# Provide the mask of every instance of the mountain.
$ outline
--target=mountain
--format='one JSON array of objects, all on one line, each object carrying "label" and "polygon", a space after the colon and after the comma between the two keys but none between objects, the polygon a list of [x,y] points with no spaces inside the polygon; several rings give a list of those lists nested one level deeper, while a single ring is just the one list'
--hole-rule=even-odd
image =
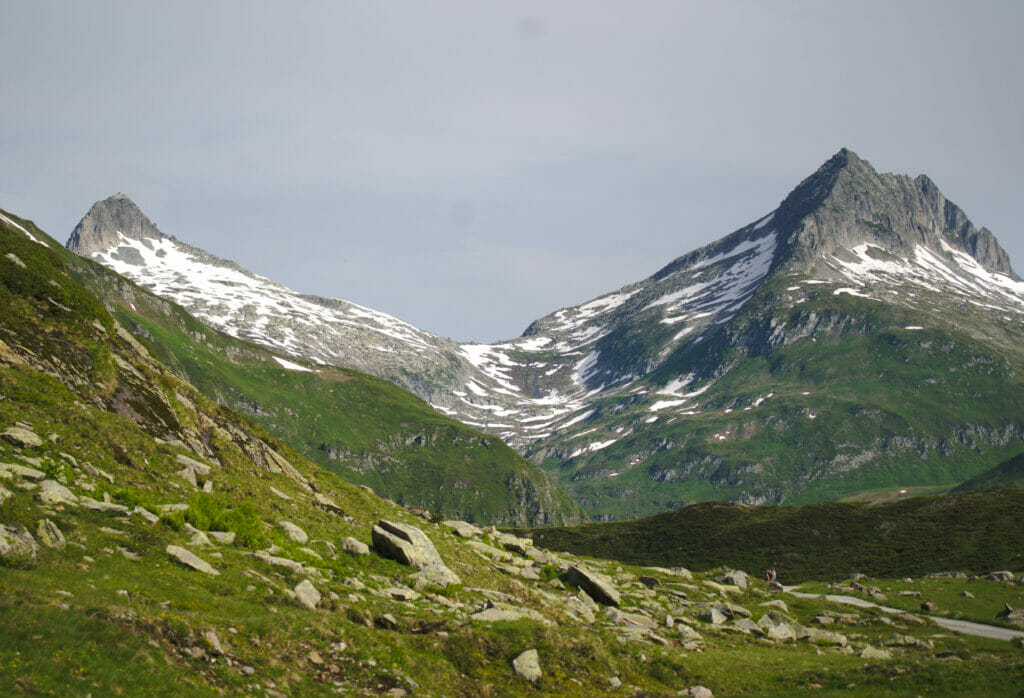
[{"label": "mountain", "polygon": [[[131,221],[108,230],[122,202],[99,202],[77,228],[68,244],[186,308],[209,325],[296,358],[330,365],[355,366],[408,388],[444,413],[499,436],[551,473],[593,517],[632,518],[711,498],[760,503],[825,501],[877,489],[957,484],[1016,453],[1024,430],[1024,288],[991,231],[978,228],[927,178],[878,173],[854,153],[844,148],[792,191],[775,210],[714,243],[675,260],[647,279],[536,321],[517,339],[488,345],[455,343],[424,333],[385,315],[340,301],[303,296]],[[100,229],[108,242],[93,248]]]},{"label": "mountain", "polygon": [[[141,337],[153,354],[216,401],[244,413],[311,460],[343,476],[348,481],[368,486],[402,504],[421,506],[437,514],[476,522],[508,525],[570,523],[586,519],[582,511],[543,473],[494,436],[486,436],[433,410],[418,399],[390,383],[350,369],[315,370],[280,357],[260,347],[223,334],[195,320],[187,312],[93,262],[71,254],[67,265],[69,273],[99,298],[118,321]],[[103,238],[102,228],[112,225],[136,235],[160,235],[153,224],[122,194],[95,208],[73,238],[78,249]]]},{"label": "mountain", "polygon": [[1024,452],[966,481],[952,490],[953,493],[959,493],[986,490],[1018,488],[1024,487]]}]

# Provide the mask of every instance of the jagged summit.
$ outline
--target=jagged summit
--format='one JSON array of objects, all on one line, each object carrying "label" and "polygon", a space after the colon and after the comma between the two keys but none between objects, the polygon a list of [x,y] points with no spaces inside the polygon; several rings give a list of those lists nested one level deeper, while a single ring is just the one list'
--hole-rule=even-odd
[{"label": "jagged summit", "polygon": [[97,253],[105,252],[120,245],[122,236],[132,240],[158,240],[164,237],[157,227],[128,196],[122,193],[117,193],[105,199],[95,203],[74,229],[66,245],[68,249],[84,256],[92,256]]},{"label": "jagged summit", "polygon": [[844,147],[795,188],[778,207],[773,222],[781,237],[776,264],[792,269],[821,269],[821,260],[842,250],[850,250],[866,243],[903,259],[912,259],[920,246],[951,259],[951,253],[963,252],[974,258],[984,269],[1018,279],[1010,264],[1009,257],[989,230],[975,227],[960,208],[944,197],[932,180],[924,175],[916,177],[877,172],[870,163]]}]

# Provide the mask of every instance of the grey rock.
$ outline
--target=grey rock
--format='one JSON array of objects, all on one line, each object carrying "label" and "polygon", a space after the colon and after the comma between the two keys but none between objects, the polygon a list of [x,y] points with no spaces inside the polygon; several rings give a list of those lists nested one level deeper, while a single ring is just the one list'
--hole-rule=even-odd
[{"label": "grey rock", "polygon": [[730,618],[726,614],[721,606],[717,605],[712,605],[702,610],[698,615],[699,619],[707,623],[714,625],[724,624]]},{"label": "grey rock", "polygon": [[542,678],[542,672],[539,662],[539,655],[536,649],[531,649],[522,653],[513,660],[513,666],[516,674],[534,684]]},{"label": "grey rock", "polygon": [[714,698],[713,692],[709,689],[699,685],[691,687],[684,693],[682,695],[692,698]]},{"label": "grey rock", "polygon": [[289,521],[282,520],[278,522],[279,526],[292,541],[301,544],[305,544],[309,539],[308,534],[300,527]]},{"label": "grey rock", "polygon": [[442,522],[442,525],[452,529],[455,534],[463,538],[472,538],[481,536],[484,531],[480,528],[467,522],[459,520],[447,520]]},{"label": "grey rock", "polygon": [[86,496],[80,496],[78,499],[79,504],[84,508],[97,511],[127,514],[129,511],[127,507],[116,503],[97,500]]},{"label": "grey rock", "polygon": [[849,643],[848,638],[842,634],[823,630],[816,628],[803,628],[803,638],[815,643],[824,644],[829,644],[844,647]]},{"label": "grey rock", "polygon": [[236,533],[232,531],[209,531],[208,535],[220,544],[227,545],[232,545],[236,538]]},{"label": "grey rock", "polygon": [[44,546],[54,549],[63,550],[66,545],[66,541],[61,531],[54,522],[49,519],[41,519],[38,524],[36,535]]},{"label": "grey rock", "polygon": [[321,594],[307,578],[295,586],[294,591],[297,600],[303,605],[312,610],[316,608],[321,599]]},{"label": "grey rock", "polygon": [[159,522],[159,517],[141,506],[137,506],[129,513],[134,516],[136,515],[140,517],[149,524],[154,524]]},{"label": "grey rock", "polygon": [[12,492],[1,485],[0,486],[0,505],[10,497],[14,495]]},{"label": "grey rock", "polygon": [[352,537],[346,537],[341,540],[341,549],[348,554],[356,556],[369,554],[369,546],[366,544]]},{"label": "grey rock", "polygon": [[215,632],[211,629],[204,632],[202,636],[206,640],[213,652],[219,655],[226,655],[223,646]]},{"label": "grey rock", "polygon": [[447,567],[430,540],[421,530],[413,526],[389,521],[382,519],[372,528],[372,538],[374,549],[380,554],[416,568],[420,571],[413,575],[419,585],[424,586],[432,584],[442,586],[461,583],[460,578]]},{"label": "grey rock", "polygon": [[1015,575],[1012,572],[1005,570],[999,571],[992,571],[985,576],[986,579],[997,581],[1008,582],[1012,583],[1016,581]]},{"label": "grey rock", "polygon": [[736,586],[742,589],[746,589],[749,581],[749,575],[742,571],[738,570],[731,570],[714,578],[715,581],[722,584],[726,584]]},{"label": "grey rock", "polygon": [[621,602],[621,597],[609,578],[584,567],[574,565],[567,570],[566,580],[569,584],[583,590],[596,601],[606,605],[619,606]]},{"label": "grey rock", "polygon": [[220,573],[208,563],[186,549],[173,545],[168,545],[165,550],[171,558],[180,563],[195,570],[217,577]]},{"label": "grey rock", "polygon": [[68,489],[56,481],[47,479],[40,482],[36,497],[41,503],[49,505],[77,505],[80,499]]},{"label": "grey rock", "polygon": [[0,471],[2,471],[21,478],[34,481],[39,481],[46,478],[46,474],[39,470],[18,464],[0,463]]},{"label": "grey rock", "polygon": [[876,648],[872,646],[868,645],[860,652],[860,657],[864,659],[875,660],[885,660],[889,659],[893,656],[890,651],[883,649]]},{"label": "grey rock", "polygon": [[34,561],[38,553],[38,545],[27,529],[21,526],[0,525],[0,558],[8,561],[27,562]]},{"label": "grey rock", "polygon": [[34,448],[42,445],[42,439],[31,430],[21,426],[12,426],[0,433],[0,437],[17,446],[23,448]]},{"label": "grey rock", "polygon": [[765,635],[768,639],[780,642],[784,642],[796,639],[796,633],[792,627],[786,623],[775,625],[770,626],[765,630]]}]

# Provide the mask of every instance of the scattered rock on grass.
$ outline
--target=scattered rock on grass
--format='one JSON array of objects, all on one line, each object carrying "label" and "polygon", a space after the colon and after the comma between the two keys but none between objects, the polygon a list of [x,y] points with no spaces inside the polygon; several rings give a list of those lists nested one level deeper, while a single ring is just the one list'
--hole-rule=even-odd
[{"label": "scattered rock on grass", "polygon": [[24,448],[32,448],[42,446],[42,439],[31,430],[22,426],[12,426],[0,432],[0,436],[14,445]]},{"label": "scattered rock on grass", "polygon": [[311,610],[316,608],[321,599],[321,595],[313,585],[307,578],[294,587],[296,598],[299,602]]},{"label": "scattered rock on grass", "polygon": [[517,675],[535,684],[542,676],[542,672],[539,663],[539,656],[536,649],[531,649],[522,653],[513,660],[513,666]]},{"label": "scattered rock on grass", "polygon": [[167,554],[175,560],[180,563],[195,570],[214,576],[221,574],[208,563],[184,548],[173,545],[167,545],[166,550]]},{"label": "scattered rock on grass", "polygon": [[27,529],[23,526],[16,527],[4,525],[0,525],[0,559],[17,562],[21,561],[30,562],[34,560],[38,552],[38,545]]},{"label": "scattered rock on grass", "polygon": [[571,585],[581,589],[596,601],[606,605],[619,606],[621,602],[620,595],[609,578],[580,566],[571,566],[567,572],[566,581]]},{"label": "scattered rock on grass", "polygon": [[54,549],[61,550],[65,548],[66,542],[62,533],[55,523],[48,519],[41,519],[37,527],[37,535],[41,543],[47,547]]}]

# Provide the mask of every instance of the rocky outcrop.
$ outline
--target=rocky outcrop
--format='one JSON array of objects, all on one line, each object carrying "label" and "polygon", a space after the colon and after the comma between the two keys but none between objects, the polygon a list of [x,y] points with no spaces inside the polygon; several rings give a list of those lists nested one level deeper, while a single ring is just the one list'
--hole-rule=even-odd
[{"label": "rocky outcrop", "polygon": [[584,591],[597,602],[607,605],[619,606],[622,598],[610,579],[606,576],[583,567],[574,565],[567,570],[566,580],[569,584]]},{"label": "rocky outcrop", "polygon": [[38,545],[28,530],[21,526],[0,525],[0,559],[8,563],[29,563],[34,561],[39,550]]},{"label": "rocky outcrop", "polygon": [[413,576],[425,585],[432,584],[443,586],[462,583],[460,578],[447,567],[430,540],[419,528],[407,524],[397,523],[382,519],[372,528],[372,538],[374,549],[383,556],[394,559],[403,564],[417,568],[420,572]]}]

